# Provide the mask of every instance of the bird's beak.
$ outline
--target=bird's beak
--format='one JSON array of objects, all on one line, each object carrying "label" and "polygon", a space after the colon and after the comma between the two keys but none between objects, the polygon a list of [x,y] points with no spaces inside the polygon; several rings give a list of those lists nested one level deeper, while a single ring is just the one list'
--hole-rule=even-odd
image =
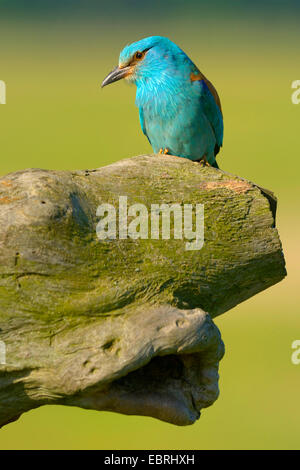
[{"label": "bird's beak", "polygon": [[102,88],[107,85],[117,81],[124,78],[132,72],[132,68],[131,66],[121,67],[117,66],[113,71],[109,73],[103,81],[101,85]]}]

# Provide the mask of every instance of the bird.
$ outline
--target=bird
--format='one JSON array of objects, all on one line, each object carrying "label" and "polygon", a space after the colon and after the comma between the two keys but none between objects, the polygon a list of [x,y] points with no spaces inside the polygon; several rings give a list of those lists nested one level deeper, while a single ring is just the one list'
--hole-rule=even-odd
[{"label": "bird", "polygon": [[121,79],[125,80],[136,85],[136,104],[139,109],[139,115],[141,127],[156,154],[173,155],[202,163],[217,168],[216,156],[223,144],[223,114],[219,96],[214,86],[200,71],[184,51],[167,37],[157,36],[151,36],[128,45],[120,53],[118,66],[106,76],[101,85],[102,88]]}]

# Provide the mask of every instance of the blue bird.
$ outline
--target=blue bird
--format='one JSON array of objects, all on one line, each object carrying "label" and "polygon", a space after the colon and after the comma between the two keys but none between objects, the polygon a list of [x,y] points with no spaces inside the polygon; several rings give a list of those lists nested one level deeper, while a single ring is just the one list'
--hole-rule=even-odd
[{"label": "blue bird", "polygon": [[119,65],[102,81],[102,87],[124,78],[137,86],[136,98],[142,130],[147,137],[155,153],[160,153],[173,155],[207,163],[212,166],[218,168],[215,157],[218,153],[223,142],[223,116],[219,97],[216,90],[212,84],[199,70],[186,54],[175,44],[167,38],[159,36],[152,36],[133,43],[125,47],[120,54]]}]

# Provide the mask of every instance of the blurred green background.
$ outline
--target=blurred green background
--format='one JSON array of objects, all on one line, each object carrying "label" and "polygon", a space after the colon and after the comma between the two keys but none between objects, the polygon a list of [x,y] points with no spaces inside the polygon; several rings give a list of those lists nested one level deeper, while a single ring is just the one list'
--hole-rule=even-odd
[{"label": "blurred green background", "polygon": [[221,169],[244,177],[274,191],[279,200],[277,222],[287,263],[288,277],[279,284],[245,302],[216,320],[226,346],[226,354],[220,365],[220,396],[216,404],[204,411],[200,421],[190,427],[180,428],[151,419],[54,406],[44,407],[28,413],[0,431],[0,449],[300,449],[300,367],[291,363],[292,341],[300,339],[299,290],[299,198],[300,144],[299,140],[300,106],[291,104],[292,82],[300,78],[299,55],[299,29],[300,9],[297,1],[189,1],[141,2],[115,0],[111,2],[74,0],[64,1],[0,1],[0,78],[7,84],[7,104],[0,106],[0,174],[30,167],[61,169],[95,168],[123,158],[152,151],[139,126],[138,111],[134,104],[135,89],[120,82],[101,91],[100,82],[116,64],[120,50],[128,43],[146,36],[158,34],[167,36],[182,47],[215,85],[221,97],[225,120],[224,147],[218,159]]}]

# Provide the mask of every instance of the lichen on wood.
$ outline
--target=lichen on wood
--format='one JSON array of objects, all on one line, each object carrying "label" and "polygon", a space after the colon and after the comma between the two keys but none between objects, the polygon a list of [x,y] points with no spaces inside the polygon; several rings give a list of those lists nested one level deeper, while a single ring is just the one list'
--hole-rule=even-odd
[{"label": "lichen on wood", "polygon": [[[271,193],[244,179],[180,158],[168,156],[145,155],[126,159],[100,169],[68,172],[31,169],[12,173],[0,179],[0,340],[6,344],[6,364],[0,364],[0,425],[14,420],[25,411],[46,404],[63,404],[153,416],[179,425],[190,424],[198,418],[201,409],[212,404],[218,395],[218,364],[225,350],[219,332],[212,319],[250,297],[280,281],[286,275],[282,249],[275,223],[276,199]],[[117,207],[119,196],[126,196],[129,204],[141,203],[150,208],[151,204],[204,204],[205,214],[204,244],[200,251],[187,251],[183,240],[125,239],[99,240],[96,233],[98,205],[108,203]]]}]

